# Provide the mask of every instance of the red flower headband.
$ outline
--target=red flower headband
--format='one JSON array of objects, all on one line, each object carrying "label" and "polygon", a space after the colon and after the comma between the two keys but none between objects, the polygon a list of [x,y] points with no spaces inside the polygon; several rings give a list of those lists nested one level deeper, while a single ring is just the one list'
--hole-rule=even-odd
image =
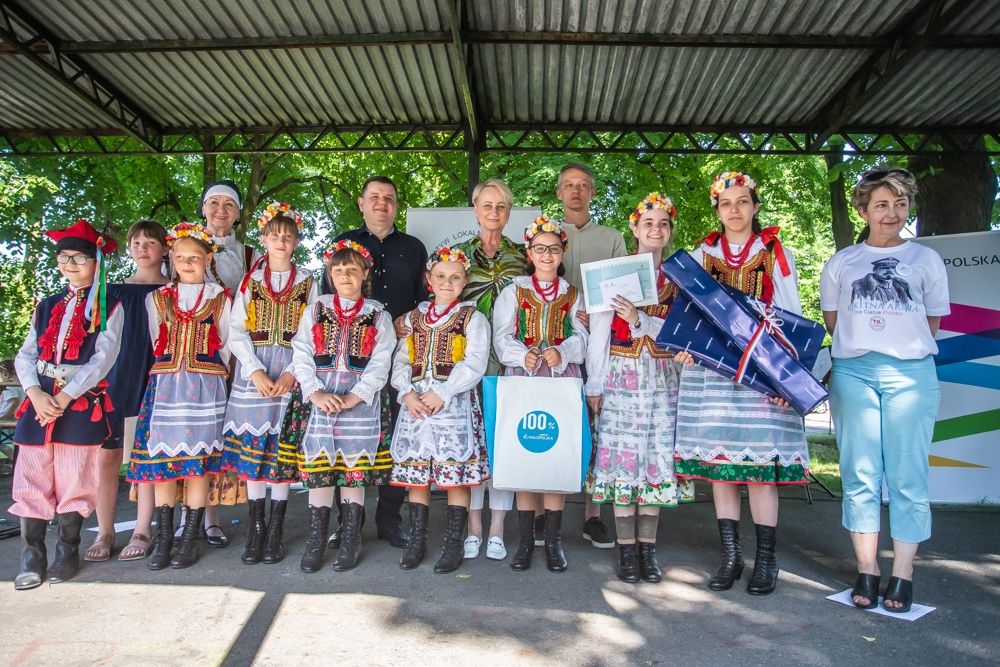
[{"label": "red flower headband", "polygon": [[370,268],[373,264],[373,259],[367,248],[357,242],[345,239],[338,241],[327,248],[323,255],[324,264],[328,264],[335,253],[344,250],[351,250],[361,255]]}]

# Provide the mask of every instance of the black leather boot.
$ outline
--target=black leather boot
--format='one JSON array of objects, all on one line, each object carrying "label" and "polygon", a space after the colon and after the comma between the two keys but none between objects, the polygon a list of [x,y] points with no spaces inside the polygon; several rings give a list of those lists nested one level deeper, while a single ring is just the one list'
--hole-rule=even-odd
[{"label": "black leather boot", "polygon": [[535,545],[535,516],[533,510],[517,510],[518,536],[518,545],[510,559],[510,567],[516,571],[524,571],[530,569],[532,556]]},{"label": "black leather boot", "polygon": [[662,572],[657,561],[655,547],[655,543],[651,542],[639,542],[638,547],[640,577],[644,581],[652,583],[658,583],[662,581]]},{"label": "black leather boot", "polygon": [[461,506],[447,505],[446,526],[442,554],[434,567],[435,573],[448,573],[457,570],[464,558],[464,534],[468,516],[468,509]]},{"label": "black leather boot", "polygon": [[562,510],[556,511],[545,510],[545,550],[547,566],[551,572],[563,572],[568,568],[561,540],[561,526]]},{"label": "black leather boot", "polygon": [[409,539],[399,563],[400,568],[404,570],[412,570],[419,566],[426,554],[427,532],[429,512],[428,505],[410,502],[409,506],[410,522]]},{"label": "black leather boot", "polygon": [[245,549],[241,557],[242,562],[246,564],[255,564],[261,562],[263,555],[264,544],[267,528],[265,521],[265,499],[260,499],[248,500],[247,540]]},{"label": "black leather boot", "polygon": [[332,569],[339,572],[349,571],[355,567],[359,561],[362,547],[361,540],[361,524],[364,507],[357,503],[344,503],[342,515],[344,517],[342,543],[337,558],[333,564]]},{"label": "black leather boot", "polygon": [[721,543],[721,553],[722,561],[715,575],[709,579],[708,589],[719,591],[729,590],[737,580],[741,578],[744,568],[744,564],[739,535],[739,521],[730,519],[720,519],[717,521]]},{"label": "black leather boot", "polygon": [[46,576],[47,566],[47,554],[45,541],[47,522],[43,519],[21,517],[20,522],[20,529],[23,546],[20,563],[20,571],[14,580],[14,586],[16,590],[27,590],[40,586]]},{"label": "black leather boot", "polygon": [[277,501],[272,500],[263,555],[263,563],[272,564],[282,561],[285,556],[283,541],[283,526],[287,504],[286,500]]},{"label": "black leather boot", "polygon": [[63,582],[72,579],[79,571],[79,547],[81,539],[80,534],[84,517],[76,512],[57,514],[58,522],[58,541],[56,547],[56,551],[52,566],[48,570],[47,581],[53,583]]},{"label": "black leather boot", "polygon": [[163,505],[155,508],[154,513],[157,523],[157,529],[154,539],[153,547],[147,563],[149,570],[161,570],[166,568],[170,563],[173,544],[174,518],[174,507],[170,505]]},{"label": "black leather boot", "polygon": [[316,573],[322,566],[322,561],[326,546],[331,507],[309,505],[309,530],[304,552],[300,562],[301,571],[307,573]]},{"label": "black leather boot", "polygon": [[196,563],[199,556],[199,550],[197,541],[201,534],[205,511],[204,507],[196,509],[188,507],[186,513],[186,519],[184,524],[180,542],[170,562],[171,569],[185,569]]},{"label": "black leather boot", "polygon": [[755,524],[757,540],[754,568],[747,589],[751,595],[766,595],[772,593],[775,589],[779,571],[775,553],[776,541],[776,527]]},{"label": "black leather boot", "polygon": [[638,583],[640,580],[640,574],[636,543],[630,544],[618,544],[618,560],[617,575],[620,580],[629,583]]}]

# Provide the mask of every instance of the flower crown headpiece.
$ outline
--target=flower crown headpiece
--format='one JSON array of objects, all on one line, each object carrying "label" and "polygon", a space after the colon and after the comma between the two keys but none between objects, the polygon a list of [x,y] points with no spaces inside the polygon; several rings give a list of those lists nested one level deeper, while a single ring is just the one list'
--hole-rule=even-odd
[{"label": "flower crown headpiece", "polygon": [[300,233],[303,228],[303,220],[301,214],[296,210],[292,208],[290,204],[283,202],[273,202],[266,207],[258,219],[257,222],[259,229],[263,230],[266,225],[279,214],[286,214],[294,220],[297,229]]},{"label": "flower crown headpiece", "polygon": [[552,233],[559,236],[561,243],[565,246],[568,241],[568,236],[560,222],[551,220],[546,216],[542,215],[535,219],[524,231],[524,238],[526,243],[530,243],[534,237],[541,233]]},{"label": "flower crown headpiece", "polygon": [[373,260],[372,256],[367,248],[357,242],[345,239],[336,242],[327,248],[323,255],[324,264],[328,264],[334,254],[343,250],[352,250],[361,255],[370,268],[373,264]]},{"label": "flower crown headpiece", "polygon": [[712,206],[717,208],[720,194],[726,189],[730,187],[747,187],[755,192],[757,191],[757,184],[755,180],[747,174],[739,172],[723,172],[716,177],[712,184],[710,192]]},{"label": "flower crown headpiece", "polygon": [[203,242],[209,246],[209,252],[214,253],[220,249],[211,236],[202,225],[183,221],[168,231],[166,236],[167,246],[171,248],[181,238],[189,237]]},{"label": "flower crown headpiece", "polygon": [[664,196],[657,192],[652,192],[638,204],[630,216],[630,222],[636,224],[644,212],[656,209],[660,209],[665,211],[669,216],[672,225],[677,215],[677,210],[672,201],[668,196]]},{"label": "flower crown headpiece", "polygon": [[443,246],[431,254],[426,264],[427,271],[430,271],[433,266],[440,262],[453,262],[461,264],[466,272],[471,271],[471,262],[468,256],[463,250],[447,246]]}]

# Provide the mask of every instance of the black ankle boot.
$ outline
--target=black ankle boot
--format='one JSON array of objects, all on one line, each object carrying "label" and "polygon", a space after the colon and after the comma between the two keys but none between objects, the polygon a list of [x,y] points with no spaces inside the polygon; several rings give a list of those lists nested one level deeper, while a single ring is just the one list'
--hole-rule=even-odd
[{"label": "black ankle boot", "polygon": [[458,569],[464,557],[464,533],[468,515],[468,509],[462,506],[448,505],[447,509],[446,524],[442,554],[434,567],[435,573],[449,573]]},{"label": "black ankle boot", "polygon": [[404,570],[412,570],[419,566],[426,554],[427,532],[429,509],[427,505],[409,502],[410,524],[409,539],[399,563],[400,568]]},{"label": "black ankle boot", "polygon": [[265,499],[260,499],[248,500],[247,540],[245,549],[241,557],[242,562],[246,564],[255,564],[261,562],[263,555],[264,544],[267,528],[265,521]]},{"label": "black ankle boot", "polygon": [[775,553],[776,541],[776,527],[755,524],[757,540],[754,568],[747,589],[751,595],[766,595],[772,593],[775,589],[779,571]]},{"label": "black ankle boot", "polygon": [[729,590],[737,580],[741,578],[744,568],[744,564],[740,542],[739,531],[739,521],[730,519],[721,519],[717,520],[721,543],[721,553],[722,561],[715,575],[709,579],[708,589],[719,591]]},{"label": "black ankle boot", "polygon": [[637,547],[635,543],[629,544],[622,544],[618,543],[618,558],[617,575],[620,580],[629,583],[638,583],[640,579],[639,566],[637,554]]},{"label": "black ankle boot", "polygon": [[20,573],[15,577],[14,586],[16,590],[27,590],[40,586],[46,576],[47,564],[47,554],[45,541],[47,522],[43,519],[21,517],[20,522],[20,530],[23,545],[20,564]]},{"label": "black ankle boot", "polygon": [[157,523],[157,529],[154,539],[153,547],[147,563],[149,570],[161,570],[166,568],[170,563],[173,544],[174,518],[174,507],[170,505],[163,505],[155,508],[154,513]]},{"label": "black ankle boot", "polygon": [[516,571],[524,571],[530,569],[532,556],[535,545],[535,516],[533,510],[517,510],[518,534],[518,545],[510,560],[510,567]]},{"label": "black ankle boot", "polygon": [[357,503],[344,503],[342,514],[344,518],[342,542],[337,558],[333,564],[332,569],[339,572],[349,571],[355,567],[360,560],[361,550],[361,527],[362,515],[364,510],[363,506]]},{"label": "black ankle boot", "polygon": [[199,556],[199,549],[197,541],[201,534],[205,511],[204,507],[196,509],[188,507],[186,513],[186,519],[184,524],[180,542],[170,562],[171,569],[185,569],[196,563]]},{"label": "black ankle boot", "polygon": [[267,564],[277,563],[283,560],[285,556],[283,541],[283,526],[287,504],[287,500],[276,501],[272,499],[271,504],[270,515],[263,554],[263,562]]},{"label": "black ankle boot", "polygon": [[80,533],[84,517],[75,511],[70,513],[58,514],[58,541],[56,547],[56,551],[52,566],[48,568],[47,582],[58,583],[72,579],[77,574],[79,567],[79,557]]},{"label": "black ankle boot", "polygon": [[657,561],[655,547],[655,543],[651,542],[639,542],[638,547],[640,578],[644,581],[652,583],[658,583],[662,581],[662,572]]},{"label": "black ankle boot", "polygon": [[322,566],[322,560],[326,545],[331,508],[323,506],[318,507],[309,505],[309,530],[304,552],[300,564],[301,571],[307,573],[316,573]]},{"label": "black ankle boot", "polygon": [[561,510],[555,511],[545,510],[545,550],[547,565],[548,569],[553,572],[564,572],[567,568],[567,563],[563,549],[561,539],[561,520],[563,512]]}]

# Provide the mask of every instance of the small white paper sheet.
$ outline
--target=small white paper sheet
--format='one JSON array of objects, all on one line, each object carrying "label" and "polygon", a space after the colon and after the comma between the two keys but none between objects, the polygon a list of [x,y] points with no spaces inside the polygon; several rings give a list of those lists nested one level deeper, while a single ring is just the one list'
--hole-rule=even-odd
[{"label": "small white paper sheet", "polygon": [[641,302],[644,298],[641,282],[638,273],[631,273],[621,276],[611,278],[601,281],[600,286],[603,303],[610,304],[615,297],[619,296],[633,303]]},{"label": "small white paper sheet", "polygon": [[[864,610],[885,616],[910,621],[914,621],[935,610],[937,608],[913,603],[909,612],[903,613],[894,613],[884,610],[881,605],[883,597],[879,595],[879,605],[873,609]],[[855,607],[851,594],[853,589],[849,588],[841,592],[831,595],[825,598],[849,606]]]},{"label": "small white paper sheet", "polygon": [[[114,525],[114,529],[116,533],[117,533],[135,529],[136,521],[132,519],[131,521],[117,522]],[[92,527],[86,529],[89,531],[98,532],[98,527]]]}]

